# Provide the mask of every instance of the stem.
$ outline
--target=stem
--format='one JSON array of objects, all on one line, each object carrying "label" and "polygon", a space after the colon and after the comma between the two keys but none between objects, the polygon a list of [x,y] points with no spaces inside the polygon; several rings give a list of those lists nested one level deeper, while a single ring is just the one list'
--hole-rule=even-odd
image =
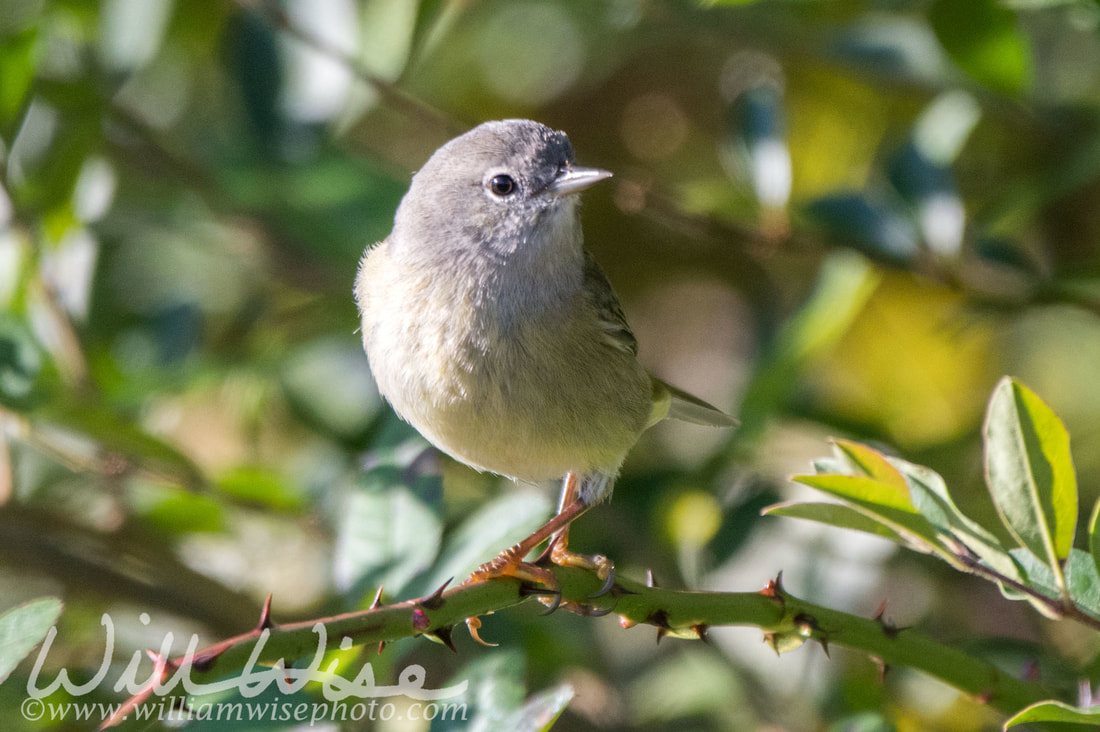
[{"label": "stem", "polygon": [[[761,592],[692,592],[651,587],[620,578],[610,593],[595,599],[590,596],[603,584],[594,574],[583,570],[550,566],[561,585],[562,605],[584,614],[617,613],[624,628],[644,623],[658,627],[658,639],[665,635],[704,638],[708,627],[732,625],[758,626],[775,648],[792,647],[812,638],[826,647],[837,644],[867,653],[886,666],[905,666],[921,670],[1008,715],[1051,695],[1038,683],[1020,680],[988,663],[911,630],[894,628],[878,618],[869,619],[811,604],[788,594],[776,580]],[[457,623],[517,605],[531,595],[512,577],[466,584],[421,598],[342,615],[278,626],[270,621],[266,606],[256,629],[172,660],[154,656],[156,671],[146,688],[128,701],[104,726],[111,726],[154,693],[154,683],[162,683],[178,671],[197,683],[208,683],[241,672],[252,673],[254,664],[266,665],[308,657],[319,659],[323,651],[338,648],[346,637],[356,646],[427,634],[451,644],[451,631]],[[324,643],[321,647],[318,624],[324,628]]]}]

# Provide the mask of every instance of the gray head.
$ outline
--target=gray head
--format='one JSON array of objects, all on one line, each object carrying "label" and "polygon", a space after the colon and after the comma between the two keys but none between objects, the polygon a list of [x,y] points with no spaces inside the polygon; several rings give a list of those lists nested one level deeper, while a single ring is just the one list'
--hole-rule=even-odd
[{"label": "gray head", "polygon": [[441,146],[416,174],[397,212],[391,245],[406,255],[448,256],[469,259],[507,260],[518,253],[538,256],[535,250],[564,245],[580,254],[581,238],[575,210],[576,196],[569,195],[611,175],[605,171],[574,167],[573,149],[566,135],[534,121],[516,119],[485,123]]}]

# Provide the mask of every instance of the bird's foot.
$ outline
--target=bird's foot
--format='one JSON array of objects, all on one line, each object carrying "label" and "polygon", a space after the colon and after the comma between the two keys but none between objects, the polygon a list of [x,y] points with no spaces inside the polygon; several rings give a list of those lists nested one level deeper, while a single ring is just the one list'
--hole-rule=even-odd
[{"label": "bird's foot", "polygon": [[569,550],[564,536],[553,542],[550,552],[550,561],[558,566],[579,568],[595,572],[598,578],[604,581],[602,587],[590,597],[597,598],[608,593],[614,585],[615,579],[614,563],[605,555],[584,555]]},{"label": "bird's foot", "polygon": [[522,542],[503,551],[493,559],[477,568],[465,582],[470,583],[486,581],[502,577],[512,577],[521,581],[521,592],[528,595],[542,595],[549,604],[551,613],[559,605],[561,596],[560,585],[552,570],[523,560],[528,548]]}]

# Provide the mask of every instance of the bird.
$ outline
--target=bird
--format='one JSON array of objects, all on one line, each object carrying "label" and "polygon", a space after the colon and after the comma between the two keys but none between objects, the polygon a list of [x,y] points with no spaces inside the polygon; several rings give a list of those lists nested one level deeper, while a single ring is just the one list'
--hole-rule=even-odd
[{"label": "bird", "polygon": [[638,344],[611,284],[583,243],[578,193],[613,175],[602,169],[577,166],[569,136],[531,119],[487,121],[442,145],[417,171],[397,209],[390,236],[366,248],[359,265],[354,288],[364,349],[379,392],[396,413],[441,451],[474,469],[533,483],[563,478],[559,511],[535,532],[471,573],[469,583],[507,575],[561,594],[554,573],[524,558],[546,539],[551,563],[593,570],[608,590],[614,581],[614,563],[603,555],[582,555],[567,549],[571,521],[608,498],[625,457],[646,429],[667,417],[715,427],[733,427],[737,422],[723,411],[651,375],[638,360]]}]

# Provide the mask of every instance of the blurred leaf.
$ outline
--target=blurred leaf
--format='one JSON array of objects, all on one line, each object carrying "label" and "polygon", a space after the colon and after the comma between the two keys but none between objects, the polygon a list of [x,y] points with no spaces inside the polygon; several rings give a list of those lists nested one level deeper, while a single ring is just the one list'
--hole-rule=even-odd
[{"label": "blurred leaf", "polygon": [[841,245],[850,247],[878,261],[893,265],[904,265],[912,261],[919,253],[918,238],[914,224],[900,208],[885,202],[872,201],[864,195],[852,193],[836,193],[816,199],[808,206],[808,212],[818,225],[824,228],[829,237]]},{"label": "blurred leaf", "polygon": [[896,732],[896,727],[888,719],[876,712],[866,711],[856,713],[834,723],[828,728],[828,732]]},{"label": "blurred leaf", "polygon": [[1027,707],[1006,721],[1004,725],[1006,729],[1021,724],[1039,722],[1054,722],[1087,725],[1087,729],[1095,729],[1100,723],[1100,709],[1075,707],[1060,701],[1051,700],[1037,703]]},{"label": "blurred leaf", "polygon": [[283,511],[298,509],[305,507],[305,497],[289,485],[286,477],[271,468],[262,466],[243,465],[235,467],[218,477],[215,485],[224,493],[233,498]]},{"label": "blurred leaf", "polygon": [[1016,15],[997,0],[969,0],[965,3],[954,0],[938,0],[930,7],[929,18],[932,26],[943,47],[960,68],[975,80],[996,90],[1011,93],[1019,93],[1031,83],[1032,71],[1031,51],[1026,38],[1018,29]]},{"label": "blurred leaf", "polygon": [[0,405],[23,411],[31,407],[40,397],[39,375],[43,364],[43,355],[29,329],[12,316],[0,312]]},{"label": "blurred leaf", "polygon": [[118,453],[146,469],[162,473],[186,487],[195,488],[205,484],[205,479],[199,467],[185,454],[166,442],[152,435],[114,412],[105,405],[83,399],[72,394],[56,398],[35,412],[35,418],[47,424],[60,426],[84,435],[98,442],[104,451]]},{"label": "blurred leaf", "polygon": [[412,590],[421,594],[429,592],[451,578],[461,581],[480,565],[492,559],[500,552],[528,536],[548,519],[552,510],[550,502],[542,493],[531,490],[505,492],[467,517],[459,527],[448,535],[438,562],[429,576],[415,583]]},{"label": "blurred leaf", "polygon": [[986,475],[991,495],[1003,522],[1017,540],[1050,566],[1059,585],[1063,583],[1061,563],[1068,555],[1073,542],[1078,510],[1076,478],[1069,447],[1069,435],[1060,420],[1031,390],[1007,376],[999,382],[990,401],[984,430]]},{"label": "blurred leaf", "polygon": [[361,596],[381,585],[392,595],[400,595],[415,576],[430,567],[438,552],[442,528],[438,512],[442,480],[435,476],[417,474],[416,466],[400,458],[380,464],[363,473],[343,497],[337,520],[334,554],[334,570],[337,586],[352,597]]},{"label": "blurred leaf", "polygon": [[523,654],[516,649],[499,649],[464,666],[451,680],[451,684],[466,682],[466,690],[461,696],[452,698],[452,702],[465,705],[466,713],[463,718],[439,718],[433,721],[431,726],[432,732],[466,732],[474,729],[489,732],[504,732],[510,728],[501,724],[513,711],[521,707],[524,697],[525,660]]},{"label": "blurred leaf", "polygon": [[299,348],[286,359],[282,373],[282,382],[288,398],[298,411],[306,417],[310,423],[344,440],[357,441],[363,437],[381,407],[381,399],[374,384],[364,352],[358,342],[345,337],[317,339]]},{"label": "blurred leaf", "polygon": [[757,365],[743,401],[741,413],[742,426],[738,433],[739,439],[745,440],[764,431],[768,416],[783,409],[791,396],[791,384],[795,383],[811,358],[828,350],[841,338],[861,312],[881,278],[863,257],[844,251],[830,254],[821,266],[814,289],[800,308],[783,326],[767,354]]},{"label": "blurred leaf", "polygon": [[495,726],[489,728],[507,732],[514,730],[518,732],[545,732],[551,729],[574,695],[574,690],[570,685],[563,683],[532,695],[526,700],[524,704]]},{"label": "blurred leaf", "polygon": [[135,512],[142,517],[148,525],[168,536],[175,537],[191,532],[216,532],[224,529],[226,524],[223,508],[219,502],[207,495],[190,493],[177,490],[166,490],[155,487],[150,490],[146,496],[137,496],[135,502]]},{"label": "blurred leaf", "polygon": [[60,617],[63,607],[61,600],[51,597],[46,597],[27,602],[0,615],[0,685],[4,682],[14,669],[44,638]]},{"label": "blurred leaf", "polygon": [[38,27],[31,27],[17,34],[0,39],[0,135],[10,141],[10,127],[26,104],[27,96],[36,72],[36,57],[35,52],[38,39]]}]

